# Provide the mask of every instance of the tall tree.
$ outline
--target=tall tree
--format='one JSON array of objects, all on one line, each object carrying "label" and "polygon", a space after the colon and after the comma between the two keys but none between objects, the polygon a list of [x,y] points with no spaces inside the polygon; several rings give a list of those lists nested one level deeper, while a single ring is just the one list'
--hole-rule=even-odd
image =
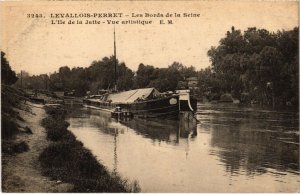
[{"label": "tall tree", "polygon": [[18,79],[15,72],[13,71],[12,70],[10,66],[8,61],[5,56],[5,53],[1,51],[1,79],[2,83],[9,85],[11,85],[15,83]]},{"label": "tall tree", "polygon": [[142,63],[141,63],[138,68],[137,72],[136,73],[136,77],[137,87],[140,88],[144,88],[148,86],[151,81],[154,77],[152,75],[155,69],[154,67],[149,65],[145,65]]},{"label": "tall tree", "polygon": [[299,47],[298,43],[299,39],[299,28],[297,27],[290,31],[269,32],[265,29],[249,28],[242,35],[241,31],[233,28],[226,33],[225,37],[220,40],[220,45],[212,48],[207,52],[211,62],[212,70],[215,74],[215,79],[219,80],[221,92],[231,92],[234,97],[240,98],[242,92],[250,93],[254,101],[258,101],[262,104],[284,105],[287,102],[292,101],[294,105],[298,104],[298,84],[299,80],[298,73],[298,57]]}]

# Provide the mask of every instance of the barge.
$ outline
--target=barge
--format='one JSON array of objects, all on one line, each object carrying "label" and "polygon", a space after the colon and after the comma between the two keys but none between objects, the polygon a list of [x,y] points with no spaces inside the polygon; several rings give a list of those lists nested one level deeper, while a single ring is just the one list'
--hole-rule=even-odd
[{"label": "barge", "polygon": [[106,111],[115,112],[115,110],[118,112],[129,112],[132,116],[140,118],[154,118],[171,119],[175,119],[179,117],[180,111],[188,111],[192,113],[196,112],[197,108],[197,103],[196,99],[190,98],[189,90],[179,90],[178,92],[170,94],[161,93],[154,88],[144,88],[142,89],[138,89],[115,93],[108,94],[104,94],[95,98],[93,96],[89,98],[86,98],[82,101],[87,105],[96,107]]}]

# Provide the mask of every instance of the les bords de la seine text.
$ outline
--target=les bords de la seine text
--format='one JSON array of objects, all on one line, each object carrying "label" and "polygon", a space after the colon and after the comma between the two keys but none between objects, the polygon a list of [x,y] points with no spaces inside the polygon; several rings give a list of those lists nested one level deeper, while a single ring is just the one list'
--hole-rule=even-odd
[{"label": "les bords de la seine text", "polygon": [[[46,16],[51,19],[51,23],[53,24],[66,23],[62,20],[71,19],[87,19],[82,21],[86,24],[97,24],[101,22],[100,19],[140,19],[145,18],[143,19],[164,18],[170,19],[173,18],[196,18],[200,17],[200,13],[175,13],[177,12],[169,13],[129,13],[131,14],[113,12],[103,13],[90,13],[86,12],[88,13],[50,13],[50,14]],[[27,18],[46,18],[45,14],[27,14]],[[110,23],[115,24],[115,22],[132,22],[132,20],[126,20],[118,21],[108,20],[107,23]],[[153,22],[150,19],[149,22]]]}]

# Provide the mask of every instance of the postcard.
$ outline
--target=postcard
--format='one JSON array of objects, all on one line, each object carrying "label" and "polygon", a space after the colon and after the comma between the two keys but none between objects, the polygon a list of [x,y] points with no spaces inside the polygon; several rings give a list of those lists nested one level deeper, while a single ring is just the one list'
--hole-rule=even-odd
[{"label": "postcard", "polygon": [[1,91],[2,192],[98,192],[188,193],[261,192],[299,192],[299,5],[297,1],[245,1],[241,0],[221,1],[209,0],[201,1],[30,1],[0,1]]}]

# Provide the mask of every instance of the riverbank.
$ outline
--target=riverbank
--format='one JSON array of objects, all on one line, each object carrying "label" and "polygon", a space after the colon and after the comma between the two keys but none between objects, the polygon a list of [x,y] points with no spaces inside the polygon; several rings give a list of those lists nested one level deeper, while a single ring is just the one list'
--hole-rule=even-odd
[{"label": "riverbank", "polygon": [[83,147],[82,143],[76,140],[75,136],[69,131],[67,129],[69,125],[64,119],[66,112],[62,107],[56,106],[47,106],[45,109],[48,116],[42,120],[42,125],[46,128],[47,134],[47,139],[53,142],[40,154],[39,160],[43,168],[43,174],[56,180],[73,184],[74,186],[71,192],[138,192],[140,189],[136,183],[131,184],[127,180],[120,177],[116,174],[111,174],[104,166],[100,164],[90,151]]},{"label": "riverbank", "polygon": [[[63,183],[59,184],[54,180],[52,180],[42,174],[42,168],[39,161],[39,157],[43,150],[48,146],[50,142],[46,140],[46,131],[41,125],[41,121],[46,115],[45,111],[43,110],[41,106],[27,102],[26,104],[21,103],[17,108],[15,107],[11,109],[18,115],[19,119],[12,118],[10,121],[10,126],[16,126],[13,136],[9,138],[4,138],[2,135],[2,191],[5,192],[67,192],[73,188],[72,184]],[[2,122],[2,129],[6,126]]]},{"label": "riverbank", "polygon": [[68,192],[122,192],[139,191],[137,184],[130,184],[125,180],[116,175],[109,173],[104,166],[100,165],[93,155],[83,147],[82,143],[77,141],[73,134],[67,130],[68,123],[63,120],[65,112],[63,109],[52,108],[45,111],[44,106],[30,102],[27,94],[23,91],[3,84],[1,90],[2,95],[1,106],[1,124],[2,184],[2,192],[57,192],[61,193]]},{"label": "riverbank", "polygon": [[42,119],[46,114],[42,107],[42,106],[28,102],[28,95],[23,91],[10,86],[9,85],[1,84],[1,141],[2,179],[2,192],[66,192],[71,189],[72,185],[68,184],[58,184],[53,180],[42,175],[40,163],[38,160],[40,153],[47,147],[49,143],[46,139],[46,132],[40,123]]}]

